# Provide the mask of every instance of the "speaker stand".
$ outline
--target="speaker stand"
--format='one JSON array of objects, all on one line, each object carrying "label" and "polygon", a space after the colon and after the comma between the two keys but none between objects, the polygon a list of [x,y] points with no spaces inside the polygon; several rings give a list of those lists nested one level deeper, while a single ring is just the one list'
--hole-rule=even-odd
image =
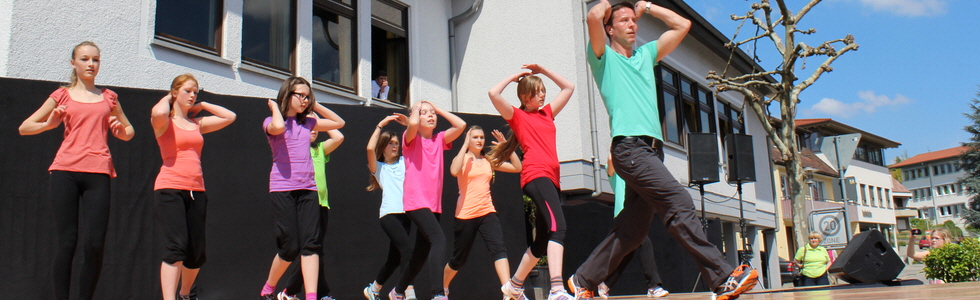
[{"label": "speaker stand", "polygon": [[738,252],[740,261],[740,265],[741,264],[752,266],[751,261],[753,257],[752,246],[748,242],[747,233],[747,221],[744,216],[744,206],[742,188],[742,181],[738,179],[737,184],[737,191],[739,203],[739,222],[741,234],[741,238],[743,246],[742,250]]},{"label": "speaker stand", "polygon": [[[697,183],[700,195],[701,209],[701,223],[703,232],[707,237],[708,222],[706,218],[705,196],[705,192],[704,187],[705,183],[701,182]],[[708,287],[706,282],[700,282],[701,274],[699,271],[695,284],[694,284],[691,292],[694,293],[698,285],[703,283],[703,287],[709,290],[712,288]]]}]

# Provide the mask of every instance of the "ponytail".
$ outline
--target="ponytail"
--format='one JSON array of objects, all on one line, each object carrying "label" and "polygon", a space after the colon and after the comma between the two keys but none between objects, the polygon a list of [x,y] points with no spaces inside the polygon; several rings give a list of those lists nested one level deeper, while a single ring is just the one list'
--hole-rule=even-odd
[{"label": "ponytail", "polygon": [[496,168],[500,166],[505,162],[509,161],[510,156],[516,151],[519,145],[518,139],[511,130],[508,130],[506,140],[506,142],[499,144],[491,150],[485,156],[491,164],[492,167]]}]

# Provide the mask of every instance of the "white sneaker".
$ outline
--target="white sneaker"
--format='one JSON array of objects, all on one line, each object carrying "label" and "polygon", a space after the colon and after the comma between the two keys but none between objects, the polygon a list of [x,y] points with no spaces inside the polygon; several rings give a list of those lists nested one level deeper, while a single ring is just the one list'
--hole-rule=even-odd
[{"label": "white sneaker", "polygon": [[406,288],[405,293],[405,300],[417,300],[413,285],[410,285]]},{"label": "white sneaker", "polygon": [[597,292],[602,299],[608,299],[609,295],[609,288],[604,282],[599,284]]},{"label": "white sneaker", "polygon": [[527,299],[524,293],[524,288],[517,288],[512,285],[510,281],[509,281],[502,286],[501,287],[501,291],[503,295],[503,300],[525,300]]},{"label": "white sneaker", "polygon": [[573,300],[574,298],[573,296],[569,294],[563,289],[559,291],[551,291],[548,296],[548,300]]},{"label": "white sneaker", "polygon": [[277,294],[277,300],[299,300],[299,298],[286,294],[285,290],[284,290]]},{"label": "white sneaker", "polygon": [[648,289],[647,297],[650,298],[658,298],[667,296],[669,293],[668,291],[659,286],[655,288]]}]

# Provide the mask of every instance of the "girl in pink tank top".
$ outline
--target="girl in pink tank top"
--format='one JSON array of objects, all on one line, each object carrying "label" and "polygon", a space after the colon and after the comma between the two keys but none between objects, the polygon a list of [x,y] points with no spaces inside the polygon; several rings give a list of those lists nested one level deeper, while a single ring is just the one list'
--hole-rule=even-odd
[{"label": "girl in pink tank top", "polygon": [[76,293],[70,296],[74,299],[91,299],[99,278],[102,262],[105,236],[108,224],[110,207],[110,179],[116,175],[107,143],[109,133],[121,140],[128,141],[134,136],[134,131],[117,100],[117,95],[109,89],[97,89],[94,82],[100,67],[101,51],[94,43],[87,41],[74,46],[71,55],[71,78],[68,85],[53,92],[40,108],[22,123],[19,129],[20,135],[35,135],[65,125],[63,142],[50,168],[50,198],[54,219],[57,247],[51,270],[54,293],[58,299],[68,299],[76,249],[81,255]]},{"label": "girl in pink tank top", "polygon": [[[207,202],[201,165],[201,152],[204,142],[202,134],[217,131],[231,124],[237,118],[235,113],[223,107],[202,101],[195,103],[199,90],[198,81],[190,74],[182,74],[173,79],[170,91],[152,109],[150,119],[163,161],[154,185],[155,214],[158,226],[162,229],[164,248],[160,272],[163,300],[174,300],[177,293],[177,283],[181,283],[180,294],[182,298],[188,297],[199,270],[205,261],[205,231]],[[204,110],[208,111],[212,116],[200,117],[190,117]]]}]

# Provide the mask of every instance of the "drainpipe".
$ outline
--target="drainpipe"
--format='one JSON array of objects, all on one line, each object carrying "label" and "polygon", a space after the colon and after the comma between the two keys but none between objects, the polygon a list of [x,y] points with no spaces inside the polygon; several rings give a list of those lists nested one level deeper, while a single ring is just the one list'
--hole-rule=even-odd
[{"label": "drainpipe", "polygon": [[[600,149],[598,134],[598,127],[596,115],[596,100],[594,94],[595,93],[594,80],[591,74],[591,70],[588,70],[586,81],[588,101],[590,105],[589,113],[590,123],[590,130],[592,149],[592,168],[595,188],[591,194],[591,198],[597,198],[602,194],[601,175],[602,171],[600,161]],[[588,26],[586,22],[588,11],[588,4],[597,0],[584,0],[581,2],[582,12],[582,21],[584,40],[589,41]]]},{"label": "drainpipe", "polygon": [[458,73],[456,70],[456,56],[455,29],[456,23],[461,21],[471,16],[482,8],[483,0],[475,0],[470,8],[463,12],[449,19],[448,23],[449,41],[449,52],[451,83],[451,95],[452,111],[455,112],[459,111],[458,102],[457,84],[458,82]]}]

